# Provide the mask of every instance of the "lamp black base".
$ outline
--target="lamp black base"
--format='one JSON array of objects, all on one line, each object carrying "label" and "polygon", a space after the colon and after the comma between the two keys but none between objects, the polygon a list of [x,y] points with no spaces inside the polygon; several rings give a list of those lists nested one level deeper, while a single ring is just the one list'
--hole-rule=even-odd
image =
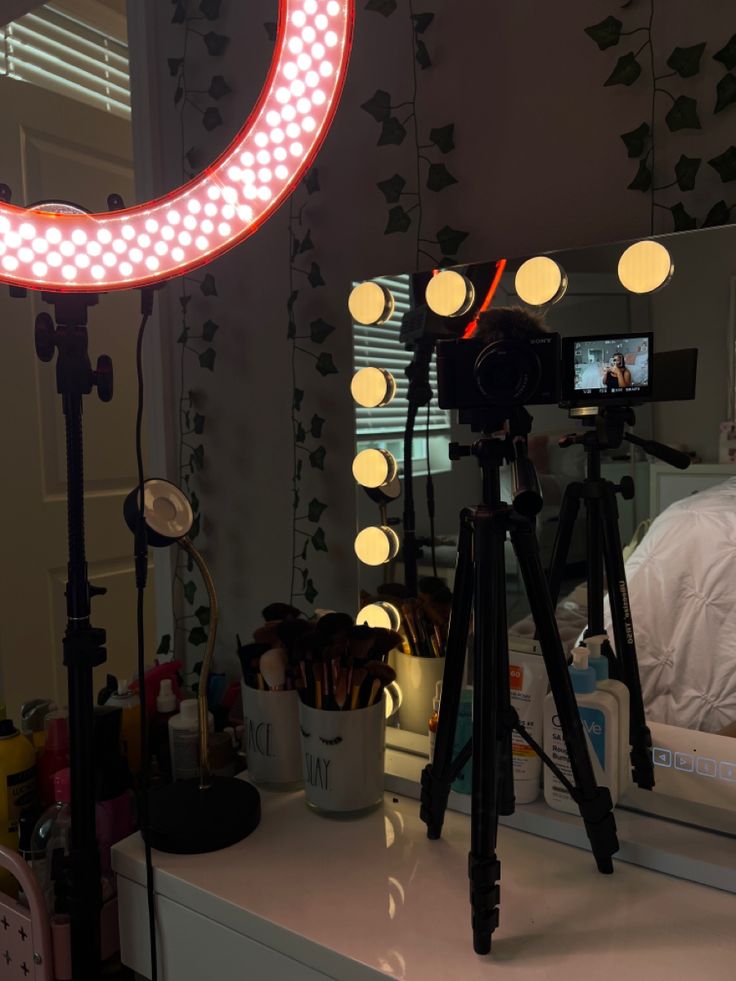
[{"label": "lamp black base", "polygon": [[149,799],[149,840],[151,847],[161,851],[178,854],[199,854],[216,851],[233,845],[250,835],[259,824],[261,813],[259,793],[251,784],[234,778],[214,777],[209,788],[200,789],[198,779],[180,781],[153,791]]}]

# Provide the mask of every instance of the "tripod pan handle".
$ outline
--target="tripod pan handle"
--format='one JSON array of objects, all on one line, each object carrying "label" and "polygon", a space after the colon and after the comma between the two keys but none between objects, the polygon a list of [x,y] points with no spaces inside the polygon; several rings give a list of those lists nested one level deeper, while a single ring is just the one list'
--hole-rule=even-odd
[{"label": "tripod pan handle", "polygon": [[646,440],[636,437],[631,434],[626,434],[626,440],[643,448],[645,452],[680,470],[687,470],[692,461],[689,455],[672,447],[666,445],[652,440]]}]

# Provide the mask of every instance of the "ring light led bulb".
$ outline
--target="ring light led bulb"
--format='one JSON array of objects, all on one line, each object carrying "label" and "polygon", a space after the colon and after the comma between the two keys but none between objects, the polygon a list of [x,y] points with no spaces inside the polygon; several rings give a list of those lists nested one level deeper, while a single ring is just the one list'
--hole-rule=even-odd
[{"label": "ring light led bulb", "polygon": [[[352,40],[355,0],[278,0],[279,27],[273,63],[258,102],[239,134],[215,163],[194,180],[162,198],[116,212],[63,214],[47,209],[31,210],[0,202],[0,281],[37,290],[67,292],[98,292],[144,287],[184,274],[215,259],[257,231],[292,192],[312,162],[330,126],[342,92]],[[283,143],[285,129],[296,134]]]}]

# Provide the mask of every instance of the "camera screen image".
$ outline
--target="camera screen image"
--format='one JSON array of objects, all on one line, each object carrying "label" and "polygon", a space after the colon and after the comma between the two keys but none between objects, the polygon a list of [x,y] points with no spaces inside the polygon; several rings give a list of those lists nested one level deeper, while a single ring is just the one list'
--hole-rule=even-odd
[{"label": "camera screen image", "polygon": [[568,377],[572,373],[570,389],[571,400],[578,403],[587,399],[604,400],[649,398],[651,391],[651,364],[652,348],[651,335],[625,336],[567,339],[568,353],[571,362],[567,366]]}]

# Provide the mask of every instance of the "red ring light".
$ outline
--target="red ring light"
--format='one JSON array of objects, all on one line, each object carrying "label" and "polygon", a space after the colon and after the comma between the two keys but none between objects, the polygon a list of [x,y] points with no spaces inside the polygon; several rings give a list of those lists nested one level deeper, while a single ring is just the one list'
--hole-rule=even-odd
[{"label": "red ring light", "polygon": [[233,143],[208,170],[188,184],[157,200],[118,212],[95,214],[61,214],[0,204],[0,281],[33,289],[72,292],[112,291],[146,286],[177,276],[207,263],[253,234],[284,201],[307,170],[330,126],[342,92],[352,40],[355,0],[279,0],[279,28],[274,59],[258,103]]}]

